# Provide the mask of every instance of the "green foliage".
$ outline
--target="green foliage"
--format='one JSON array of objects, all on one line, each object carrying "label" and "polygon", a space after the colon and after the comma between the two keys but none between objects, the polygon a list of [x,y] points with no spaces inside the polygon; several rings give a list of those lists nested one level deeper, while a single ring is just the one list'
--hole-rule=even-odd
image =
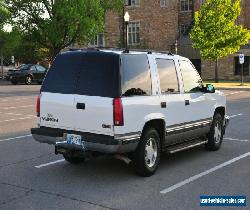
[{"label": "green foliage", "polygon": [[68,0],[5,0],[13,17],[13,23],[16,27],[20,27],[22,31],[29,34],[35,42],[39,43],[43,48],[47,48],[49,52],[50,61],[63,49],[73,43],[86,44],[96,35],[103,30],[104,26],[105,12],[112,9],[118,9],[122,0]]},{"label": "green foliage", "polygon": [[206,0],[199,11],[195,13],[195,24],[190,34],[193,43],[193,47],[199,49],[202,57],[205,59],[214,60],[221,58],[239,51],[241,46],[248,43],[250,36],[250,30],[244,29],[242,25],[236,25],[237,19],[241,13],[240,0]]},{"label": "green foliage", "polygon": [[0,0],[0,28],[1,30],[3,26],[6,22],[6,21],[10,15],[10,13],[7,8],[4,2],[4,0]]},{"label": "green foliage", "polygon": [[15,56],[15,61],[22,63],[35,63],[38,61],[44,60],[48,55],[48,53],[45,48],[43,50],[39,44],[34,42],[31,37],[24,34],[15,28],[14,28],[12,32],[8,32],[0,31],[0,40],[2,40],[2,44],[0,46],[0,50],[2,53],[4,57],[4,63],[6,64],[10,64],[11,62],[11,56]]}]

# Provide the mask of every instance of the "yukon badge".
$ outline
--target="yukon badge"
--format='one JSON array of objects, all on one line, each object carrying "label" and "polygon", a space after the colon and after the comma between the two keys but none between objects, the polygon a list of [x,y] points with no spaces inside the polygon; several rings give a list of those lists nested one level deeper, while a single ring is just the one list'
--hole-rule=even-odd
[{"label": "yukon badge", "polygon": [[55,118],[54,118],[52,114],[47,114],[47,117],[41,117],[42,121],[53,122],[58,122],[59,120]]}]

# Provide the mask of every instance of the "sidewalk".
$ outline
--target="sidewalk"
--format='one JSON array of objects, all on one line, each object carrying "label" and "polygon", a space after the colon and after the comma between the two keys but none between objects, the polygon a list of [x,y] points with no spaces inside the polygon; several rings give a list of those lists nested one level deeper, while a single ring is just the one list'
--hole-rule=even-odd
[{"label": "sidewalk", "polygon": [[242,86],[241,87],[240,82],[224,82],[214,83],[210,81],[210,82],[208,81],[203,82],[206,84],[210,84],[214,85],[215,88],[219,90],[237,90],[246,91],[250,91],[250,82],[248,82],[244,83],[244,86]]}]

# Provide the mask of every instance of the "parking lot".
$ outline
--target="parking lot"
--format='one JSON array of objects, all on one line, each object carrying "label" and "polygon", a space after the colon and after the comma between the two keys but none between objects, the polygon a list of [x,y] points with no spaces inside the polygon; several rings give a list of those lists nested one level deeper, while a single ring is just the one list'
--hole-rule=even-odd
[{"label": "parking lot", "polygon": [[35,105],[40,86],[34,85],[30,86],[20,85],[16,86],[2,85],[0,89],[0,209],[123,209],[200,209],[200,195],[246,195],[249,203],[250,193],[250,91],[224,91],[227,96],[228,104],[228,114],[231,118],[221,150],[214,152],[207,152],[203,146],[171,155],[164,154],[161,159],[160,167],[154,176],[147,178],[138,177],[131,166],[110,157],[102,157],[88,161],[80,165],[71,165],[63,160],[62,156],[55,156],[53,146],[36,143],[30,135],[30,128],[36,126]]}]

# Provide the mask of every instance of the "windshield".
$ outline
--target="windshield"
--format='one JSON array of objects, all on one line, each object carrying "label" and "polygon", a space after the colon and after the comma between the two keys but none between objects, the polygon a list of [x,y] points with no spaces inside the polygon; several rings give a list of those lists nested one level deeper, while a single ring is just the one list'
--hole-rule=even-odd
[{"label": "windshield", "polygon": [[24,70],[27,70],[33,65],[27,64],[23,64],[16,69],[22,71]]}]

